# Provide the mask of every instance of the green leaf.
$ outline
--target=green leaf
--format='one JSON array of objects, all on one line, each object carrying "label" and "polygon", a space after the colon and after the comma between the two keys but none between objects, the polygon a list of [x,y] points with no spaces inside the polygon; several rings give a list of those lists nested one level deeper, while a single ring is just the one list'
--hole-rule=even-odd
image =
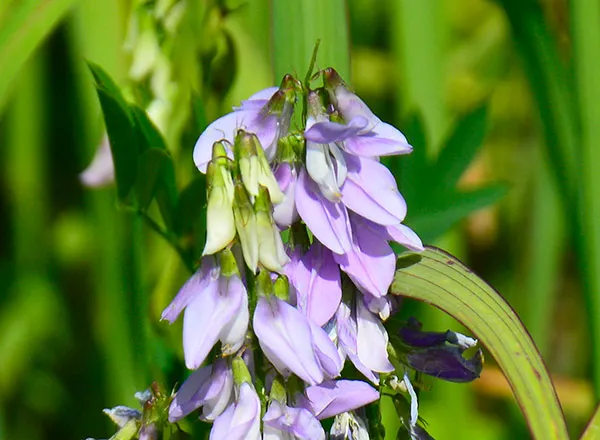
[{"label": "green leaf", "polygon": [[170,156],[167,151],[159,148],[149,148],[140,155],[138,166],[138,176],[136,180],[134,188],[137,201],[140,209],[145,210],[149,205],[153,199],[158,187],[159,183],[164,181],[166,173],[173,174],[173,164]]},{"label": "green leaf", "polygon": [[99,65],[88,63],[94,77],[109,139],[113,160],[118,197],[122,202],[126,199],[136,180],[138,161],[138,140],[132,115],[129,107],[122,96],[119,89],[108,75]]},{"label": "green leaf", "polygon": [[436,248],[428,247],[424,252],[402,254],[398,260],[398,268],[391,290],[393,294],[420,300],[434,305],[452,316],[469,328],[487,348],[503,371],[524,414],[533,437],[548,440],[569,438],[561,408],[547,370],[534,343],[516,314],[504,299],[491,287],[453,256]]},{"label": "green leaf", "polygon": [[426,200],[413,203],[409,200],[410,214],[407,224],[417,231],[424,242],[431,242],[441,236],[444,232],[471,213],[490,205],[499,200],[506,192],[506,187],[502,185],[493,185],[466,192],[448,191],[430,196]]},{"label": "green leaf", "polygon": [[139,145],[140,153],[150,148],[156,148],[164,150],[167,150],[166,143],[162,135],[158,129],[150,119],[145,111],[140,107],[134,104],[130,104],[129,106],[135,122],[136,130],[140,139]]},{"label": "green leaf", "polygon": [[0,112],[5,103],[12,84],[19,74],[22,67],[34,52],[69,11],[74,4],[76,0],[24,0],[16,2],[9,8],[0,25]]},{"label": "green leaf", "polygon": [[451,188],[455,187],[461,177],[474,158],[476,153],[482,145],[487,129],[486,119],[487,115],[487,110],[486,106],[481,106],[468,114],[457,123],[447,140],[433,167],[433,175],[437,176],[435,180],[436,185],[441,188]]}]

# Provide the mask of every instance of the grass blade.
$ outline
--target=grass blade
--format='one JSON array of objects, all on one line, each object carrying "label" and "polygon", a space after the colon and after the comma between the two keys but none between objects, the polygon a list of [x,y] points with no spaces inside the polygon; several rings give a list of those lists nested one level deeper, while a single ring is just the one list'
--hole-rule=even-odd
[{"label": "grass blade", "polygon": [[9,89],[26,61],[45,39],[75,3],[75,0],[25,0],[16,3],[0,25],[0,112],[6,101]]},{"label": "grass blade", "polygon": [[276,84],[286,73],[296,72],[299,78],[304,77],[309,65],[312,52],[317,40],[321,39],[316,68],[334,67],[346,81],[350,80],[349,41],[348,36],[347,9],[345,0],[306,0],[300,1],[272,0],[272,26],[274,50],[273,57],[273,64]]},{"label": "grass blade", "polygon": [[534,438],[545,439],[569,439],[561,408],[547,370],[531,338],[515,313],[499,294],[454,257],[438,249],[429,247],[423,253],[408,253],[399,257],[399,269],[396,274],[391,290],[395,294],[427,302],[443,310],[464,324],[478,336],[496,360],[506,376],[526,419]]}]

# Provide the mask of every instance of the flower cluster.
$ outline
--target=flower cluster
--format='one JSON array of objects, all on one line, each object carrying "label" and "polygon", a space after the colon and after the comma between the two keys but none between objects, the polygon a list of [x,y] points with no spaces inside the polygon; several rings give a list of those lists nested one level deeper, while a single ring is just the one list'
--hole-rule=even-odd
[{"label": "flower cluster", "polygon": [[[291,439],[324,439],[326,435],[319,420],[336,416],[331,435],[335,438],[368,438],[365,425],[359,408],[378,399],[381,376],[396,371],[388,355],[388,335],[383,323],[398,306],[388,292],[395,270],[395,255],[389,242],[394,241],[414,251],[424,249],[418,236],[403,223],[407,206],[398,189],[393,174],[378,160],[382,156],[411,153],[412,148],[400,131],[377,118],[360,98],[353,94],[334,69],[328,68],[318,73],[324,85],[315,89],[287,74],[279,86],[260,91],[229,113],[212,123],[199,138],[194,149],[194,163],[207,177],[207,240],[199,267],[161,316],[172,323],[183,311],[183,344],[186,367],[195,370],[177,392],[169,410],[169,421],[174,422],[199,409],[201,420],[212,422],[211,439],[260,439]],[[341,378],[341,370],[348,359],[363,380]],[[409,393],[412,388],[406,375],[402,384]],[[411,415],[411,425],[416,425],[416,415]]]}]

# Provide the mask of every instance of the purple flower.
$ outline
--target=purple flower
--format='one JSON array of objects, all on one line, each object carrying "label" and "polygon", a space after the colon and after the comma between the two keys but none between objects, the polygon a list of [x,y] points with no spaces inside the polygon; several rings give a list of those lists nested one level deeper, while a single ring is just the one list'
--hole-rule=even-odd
[{"label": "purple flower", "polygon": [[195,299],[199,292],[203,291],[208,286],[218,280],[220,273],[220,267],[216,264],[215,259],[211,254],[202,258],[200,266],[198,269],[180,290],[174,299],[163,312],[161,316],[161,320],[167,320],[172,324],[178,317],[181,312]]},{"label": "purple flower", "polygon": [[203,406],[202,419],[207,420],[215,420],[228,406],[233,396],[233,378],[231,369],[224,359],[219,359],[214,364],[199,369],[192,373],[182,385],[176,394],[169,408],[169,421],[172,423],[181,419],[200,407]]},{"label": "purple flower", "polygon": [[210,440],[260,440],[260,419],[261,405],[257,394],[253,387],[245,382],[240,385],[238,399],[227,408],[214,422],[210,435]]},{"label": "purple flower", "polygon": [[393,367],[389,360],[387,352],[388,337],[387,332],[378,317],[368,310],[359,294],[356,295],[353,307],[348,306],[345,302],[341,302],[330,330],[334,337],[343,356],[347,355],[356,368],[368,379],[375,384],[379,384],[379,378],[374,372],[382,373],[394,371]]},{"label": "purple flower", "polygon": [[368,384],[362,381],[346,380],[331,380],[318,385],[310,386],[305,389],[304,396],[298,398],[299,406],[306,408],[320,420],[332,417],[338,414],[359,408],[372,402],[379,399],[379,392]]},{"label": "purple flower", "polygon": [[313,182],[305,170],[302,170],[299,175],[298,181],[295,192],[296,196],[296,206],[300,217],[304,220],[308,227],[316,238],[333,252],[338,254],[342,254],[352,249],[352,233],[347,208],[341,203],[335,203],[328,200],[322,195],[316,183]]},{"label": "purple flower", "polygon": [[376,297],[381,297],[386,295],[393,279],[395,268],[395,254],[386,240],[361,224],[358,216],[350,216],[353,232],[352,249],[341,255],[334,255],[335,260],[343,271],[347,273],[357,287],[362,291]]},{"label": "purple flower", "polygon": [[297,309],[279,298],[273,296],[269,298],[260,297],[257,304],[253,320],[253,328],[265,355],[282,375],[287,376],[291,373],[295,374],[306,382],[312,384],[317,384],[328,378],[337,376],[342,369],[342,362],[333,343],[324,331],[305,316]]},{"label": "purple flower", "polygon": [[264,424],[263,431],[263,440],[297,439],[316,440],[325,440],[325,433],[320,423],[311,412],[304,408],[292,408],[273,399],[263,419]]},{"label": "purple flower", "polygon": [[358,357],[365,366],[370,369],[377,372],[390,372],[395,369],[390,362],[387,355],[388,335],[386,330],[378,316],[369,311],[362,300],[359,297],[356,302],[357,342],[357,353]]},{"label": "purple flower", "polygon": [[[223,343],[223,354],[231,354],[237,351],[244,342],[249,319],[247,291],[239,276],[235,274],[228,276],[221,274],[215,277],[219,272],[208,263],[206,268],[201,267],[183,287],[172,303],[163,313],[163,318],[173,321],[184,307],[183,338],[183,343],[186,366],[191,369],[196,369],[201,365],[212,348],[219,339]],[[203,262],[215,260],[206,260],[207,256]]]},{"label": "purple flower", "polygon": [[376,160],[369,158],[362,158],[357,156],[345,155],[348,168],[348,174],[341,190],[342,201],[348,209],[378,224],[385,225],[394,225],[403,221],[407,211],[406,203],[397,188],[396,180],[390,171],[382,164]]},{"label": "purple flower", "polygon": [[360,360],[357,353],[357,339],[358,329],[356,317],[356,313],[352,311],[346,303],[342,302],[339,307],[336,313],[331,330],[338,345],[339,350],[343,360],[347,356],[357,369],[368,379],[373,383],[379,385],[379,376],[363,364]]},{"label": "purple flower", "polygon": [[297,307],[305,313],[307,317],[319,326],[323,326],[335,313],[340,303],[342,295],[340,273],[331,251],[315,240],[308,251],[296,266],[293,276],[293,282],[297,292]]},{"label": "purple flower", "polygon": [[[272,144],[276,134],[278,118],[276,114],[267,114],[264,110],[270,99],[277,91],[278,87],[270,87],[255,94],[247,100],[242,102],[240,107],[234,109],[234,111],[218,119],[209,125],[196,142],[193,155],[194,161],[199,170],[204,173],[211,158],[212,146],[216,141],[227,140],[231,145],[238,129],[242,128],[246,131],[257,135],[263,148]],[[233,159],[233,152],[230,148],[227,152],[229,157]]]}]

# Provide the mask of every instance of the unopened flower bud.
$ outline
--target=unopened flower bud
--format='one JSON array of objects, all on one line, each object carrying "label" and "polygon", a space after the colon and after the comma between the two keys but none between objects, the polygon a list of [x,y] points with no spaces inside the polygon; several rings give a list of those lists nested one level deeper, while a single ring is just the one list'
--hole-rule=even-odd
[{"label": "unopened flower bud", "polygon": [[[242,130],[238,130],[235,140],[234,149],[234,154],[240,170],[241,179],[248,193],[255,197],[258,195],[259,183],[259,162],[256,145],[250,134]],[[259,143],[258,148],[261,148]]]},{"label": "unopened flower bud", "polygon": [[254,273],[256,272],[259,254],[259,246],[256,221],[256,216],[252,205],[246,192],[246,190],[242,184],[236,182],[234,193],[234,200],[233,209],[236,228],[241,244],[243,257],[249,269]]},{"label": "unopened flower bud", "polygon": [[234,187],[230,172],[225,165],[219,163],[219,160],[212,160],[207,169],[207,185],[209,189],[208,193],[207,214],[207,240],[203,251],[203,255],[213,254],[228,245],[235,237],[236,230],[233,212],[233,206]]},{"label": "unopened flower bud", "polygon": [[284,200],[284,195],[279,187],[263,149],[256,135],[242,130],[238,130],[235,142],[235,147],[239,154],[240,171],[242,175],[242,179],[249,193],[255,197],[258,196],[259,188],[259,184],[267,188],[272,202],[276,204],[280,203]]},{"label": "unopened flower bud", "polygon": [[266,188],[261,186],[255,202],[255,208],[257,227],[257,233],[259,245],[259,262],[266,268],[274,272],[283,273],[283,267],[289,260],[284,248],[279,231],[272,218],[272,205]]}]

